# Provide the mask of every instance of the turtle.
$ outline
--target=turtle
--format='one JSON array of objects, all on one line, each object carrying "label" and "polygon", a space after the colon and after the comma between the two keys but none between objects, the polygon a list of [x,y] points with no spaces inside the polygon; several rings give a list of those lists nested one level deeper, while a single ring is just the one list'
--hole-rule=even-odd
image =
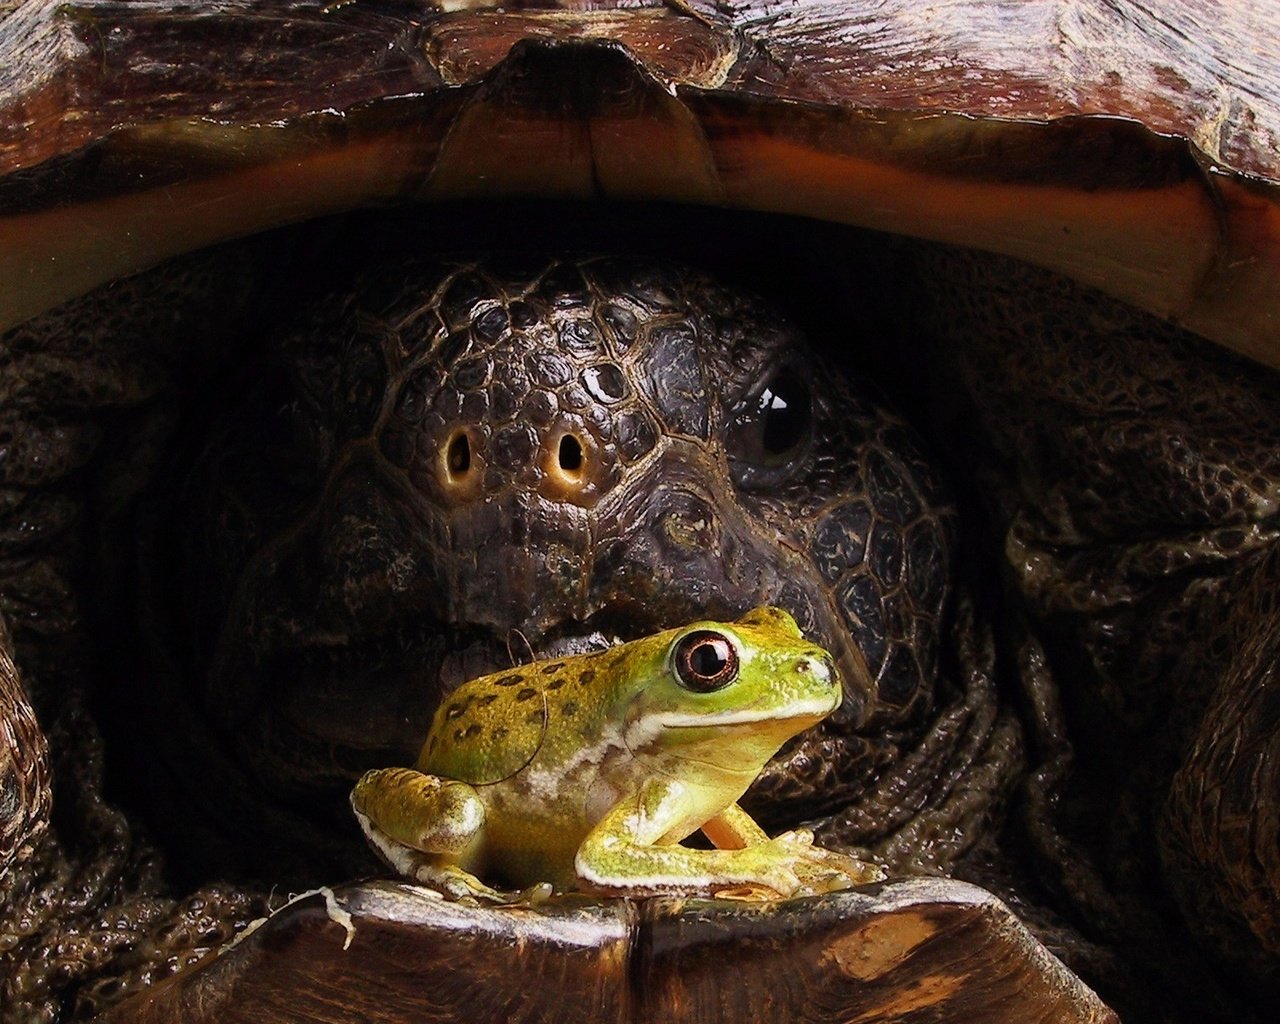
[{"label": "turtle", "polygon": [[[607,3],[21,0],[0,9],[0,289],[4,550],[0,571],[0,915],[7,1019],[202,1020],[422,1019],[581,1016],[627,1019],[1115,1019],[1261,1019],[1277,988],[1275,617],[1277,158],[1280,23],[1271,12],[1077,2],[908,4]],[[358,770],[372,743],[398,748],[440,695],[405,689],[398,654],[435,651],[439,687],[503,643],[570,648],[649,628],[666,592],[577,614],[508,599],[497,577],[450,577],[492,621],[445,621],[438,606],[393,650],[359,645],[432,588],[386,486],[339,485],[357,447],[412,465],[414,392],[387,354],[413,345],[460,408],[534,357],[552,356],[556,409],[577,408],[575,440],[551,468],[570,474],[620,438],[605,379],[640,396],[661,427],[717,451],[738,511],[736,543],[699,544],[708,572],[752,576],[809,627],[824,629],[820,600],[835,593],[851,693],[838,722],[785,751],[761,780],[753,812],[773,823],[813,822],[824,844],[854,848],[885,865],[891,881],[854,892],[759,906],[679,899],[598,902],[568,893],[545,906],[495,910],[452,905],[386,878],[332,888],[362,869],[358,833],[325,813],[325,794]],[[751,387],[807,411],[761,459],[762,405],[731,407],[727,352],[761,355]],[[442,422],[445,459],[497,458],[495,419]],[[792,587],[753,551],[763,523],[824,582]],[[746,609],[746,594],[670,582],[673,615]],[[603,487],[650,502],[666,493],[619,455]],[[675,562],[621,546],[591,559],[659,574]],[[644,351],[627,363],[610,309],[640,325]],[[285,906],[254,880],[312,890]],[[271,690],[271,663],[314,682]],[[546,554],[551,528],[503,550]],[[725,506],[680,518],[725,525]],[[501,425],[537,423],[523,403]]]}]

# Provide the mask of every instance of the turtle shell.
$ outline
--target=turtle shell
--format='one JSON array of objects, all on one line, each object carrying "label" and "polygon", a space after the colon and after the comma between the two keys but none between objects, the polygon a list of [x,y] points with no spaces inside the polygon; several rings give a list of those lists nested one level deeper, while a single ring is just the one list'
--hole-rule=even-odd
[{"label": "turtle shell", "polygon": [[[153,0],[22,0],[0,7],[0,330],[89,290],[212,243],[342,211],[392,204],[509,197],[659,201],[795,215],[988,250],[1057,271],[1269,366],[1280,366],[1280,62],[1264,41],[1280,38],[1280,19],[1264,6],[1171,2],[1161,12],[1102,0],[859,4],[826,2],[410,3],[399,0]],[[308,897],[240,943],[118,1011],[120,1020],[312,1020],[341,1009],[387,1020],[419,1019],[423,975],[436,975],[428,994],[443,1019],[474,1019],[479,1006],[531,1020],[565,1016],[563,1001],[538,990],[540,964],[566,983],[592,1019],[746,1019],[786,989],[788,1012],[819,1019],[1109,1020],[1112,1015],[1001,907],[961,882],[891,884],[877,894],[830,897],[819,906],[735,912],[672,901],[647,906],[562,904],[505,914],[454,908],[381,883]],[[46,794],[38,742],[0,737],[0,767],[22,787]],[[716,952],[729,944],[763,972],[727,1003]],[[9,851],[21,857],[45,816],[38,799],[24,799]],[[0,662],[0,696],[25,724],[31,715],[7,665]],[[337,988],[326,971],[344,962]]]},{"label": "turtle shell", "polygon": [[1280,293],[1280,67],[1275,58],[1276,15],[1264,6],[1177,2],[1161,10],[1092,0],[1031,0],[1018,6],[961,0],[925,10],[914,4],[633,2],[405,3],[394,0],[245,0],[236,3],[21,0],[0,14],[0,326],[11,325],[76,293],[211,242],[338,210],[385,203],[510,195],[665,200],[789,213],[988,249],[1057,270],[1273,366]]},{"label": "turtle shell", "polygon": [[[181,975],[107,1016],[122,1023],[279,1021],[291,1024],[327,1020],[419,1021],[426,1005],[441,1020],[513,1019],[524,1021],[785,1021],[830,1020],[969,1020],[983,1022],[1046,1020],[1114,1024],[1116,1016],[1038,945],[1001,903],[976,886],[939,879],[916,879],[881,890],[787,903],[733,904],[667,899],[593,902],[569,897],[541,909],[520,907],[501,912],[440,902],[411,887],[376,882],[339,891],[308,894],[264,924],[245,944],[207,963],[196,986]],[[964,970],[946,970],[944,950],[964,950]],[[737,966],[730,979],[721,960],[730,945]],[[333,965],[340,954],[342,969],[335,982]]]}]

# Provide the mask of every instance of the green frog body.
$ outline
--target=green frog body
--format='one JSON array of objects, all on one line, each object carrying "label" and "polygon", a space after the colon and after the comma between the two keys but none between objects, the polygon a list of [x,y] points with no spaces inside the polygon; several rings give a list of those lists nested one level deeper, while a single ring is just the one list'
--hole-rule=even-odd
[{"label": "green frog body", "polygon": [[[479,879],[495,876],[517,887],[551,886],[603,895],[642,896],[661,893],[790,896],[838,890],[883,877],[879,869],[842,853],[814,847],[812,834],[802,829],[771,839],[736,803],[783,742],[822,719],[841,704],[841,685],[830,654],[805,639],[790,614],[762,606],[733,623],[698,622],[604,650],[521,666],[470,681],[455,690],[438,709],[416,767],[367,771],[351,793],[352,808],[371,843],[395,870],[457,898],[510,899]],[[714,849],[691,849],[680,842],[701,828]]]}]

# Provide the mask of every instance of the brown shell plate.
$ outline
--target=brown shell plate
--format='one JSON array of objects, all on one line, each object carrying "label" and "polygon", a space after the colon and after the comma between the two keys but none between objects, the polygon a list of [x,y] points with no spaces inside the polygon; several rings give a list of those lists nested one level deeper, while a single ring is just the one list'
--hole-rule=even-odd
[{"label": "brown shell plate", "polygon": [[[942,879],[920,879],[796,902],[740,903],[668,899],[591,901],[569,895],[535,907],[479,908],[450,903],[417,887],[380,881],[307,895],[263,924],[248,940],[121,1006],[105,1018],[107,1024],[297,1022],[375,1020],[383,1024],[420,1024],[425,1021],[728,1023],[891,1020],[905,1024],[944,1020],[999,1023],[1115,1024],[1117,1017],[1039,945],[1000,902],[973,885]],[[732,944],[735,969],[726,977],[723,950]]]},{"label": "brown shell plate", "polygon": [[960,0],[923,8],[906,0],[864,6],[832,2],[437,3],[396,0],[245,0],[239,3],[9,0],[0,17],[0,328],[92,286],[208,243],[335,211],[391,202],[516,195],[676,200],[797,214],[990,249],[1056,269],[1274,366],[1280,291],[1280,59],[1280,14],[1274,6],[1170,0],[1157,10],[1095,0],[1030,0],[1018,5]]}]

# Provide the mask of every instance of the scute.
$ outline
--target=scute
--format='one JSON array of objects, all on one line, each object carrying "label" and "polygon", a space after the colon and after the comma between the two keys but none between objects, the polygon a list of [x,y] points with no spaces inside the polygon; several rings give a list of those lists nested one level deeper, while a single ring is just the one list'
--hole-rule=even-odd
[{"label": "scute", "polygon": [[[204,967],[200,993],[173,984],[108,1016],[104,1024],[244,1024],[280,1012],[272,979],[284,974],[299,979],[286,1024],[302,1024],[328,1011],[329,956],[349,938],[342,962],[346,969],[370,982],[351,991],[349,1007],[390,1024],[419,1022],[423,997],[446,1020],[472,1020],[480,993],[518,992],[519,1011],[530,1021],[633,1021],[637,1024],[795,1024],[812,1020],[813,1003],[832,1009],[832,1019],[936,1019],[939,1012],[980,1024],[1041,1019],[1087,1024],[1115,1024],[1117,1017],[1055,962],[1038,962],[1038,947],[1008,909],[974,886],[942,879],[920,879],[885,887],[887,898],[848,892],[813,900],[758,904],[678,899],[589,901],[569,896],[512,911],[463,906],[425,897],[422,890],[375,882],[302,897],[291,920],[276,918],[263,925],[262,943],[245,943]],[[902,1016],[893,977],[900,970],[903,990],[929,992],[926,1014]],[[734,987],[722,984],[725,942],[737,947],[745,970]],[[775,994],[799,981],[813,998],[780,1005]],[[440,959],[455,959],[458,935],[467,935],[468,957],[458,957],[448,972],[435,969]],[[963,948],[971,969],[957,975],[948,956]],[[546,963],[558,964],[557,985],[546,985]],[[1050,983],[1038,983],[1046,967]]]},{"label": "scute", "polygon": [[97,284],[213,241],[328,212],[376,203],[506,195],[676,200],[791,213],[992,249],[1061,271],[1271,364],[1280,363],[1272,329],[1280,310],[1280,164],[1280,57],[1255,41],[1277,38],[1279,16],[1270,5],[1211,5],[1182,0],[1159,12],[1095,0],[1031,0],[1011,23],[1002,2],[956,0],[926,18],[915,4],[894,1],[866,12],[820,0],[780,8],[768,0],[668,5],[489,4],[408,12],[393,0],[267,0],[232,8],[173,0],[140,6],[107,0],[23,0],[0,15],[0,203],[0,323],[7,326]]}]

